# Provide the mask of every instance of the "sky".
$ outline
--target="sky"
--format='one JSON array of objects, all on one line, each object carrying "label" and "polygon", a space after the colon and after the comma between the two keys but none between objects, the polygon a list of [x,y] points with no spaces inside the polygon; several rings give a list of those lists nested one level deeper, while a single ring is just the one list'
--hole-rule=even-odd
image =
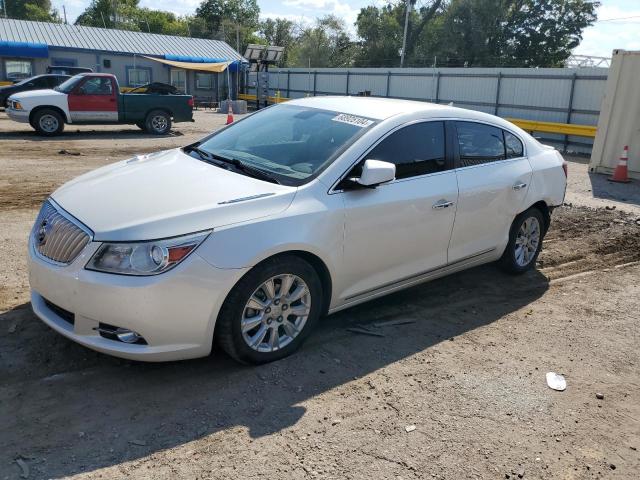
[{"label": "sky", "polygon": [[[640,50],[640,0],[601,0],[602,5],[598,9],[598,22],[583,32],[583,42],[575,49],[574,54],[610,57],[613,49]],[[334,14],[345,20],[352,34],[355,34],[354,23],[360,8],[377,3],[384,3],[384,0],[258,0],[262,18],[285,17],[289,19],[311,23],[315,18],[328,14]],[[173,0],[169,2],[159,2],[155,0],[140,0],[141,6],[171,11],[179,15],[192,14],[202,0]],[[62,4],[66,7],[68,21],[72,23],[91,1],[89,0],[52,0],[53,5],[62,13]],[[419,4],[425,0],[417,0]]]}]

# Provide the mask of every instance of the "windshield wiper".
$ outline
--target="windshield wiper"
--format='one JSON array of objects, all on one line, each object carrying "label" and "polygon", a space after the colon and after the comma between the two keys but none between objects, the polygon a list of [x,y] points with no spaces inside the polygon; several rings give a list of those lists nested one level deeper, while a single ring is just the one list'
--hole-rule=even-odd
[{"label": "windshield wiper", "polygon": [[281,183],[274,176],[263,170],[249,165],[241,160],[224,156],[203,150],[196,145],[185,147],[185,150],[192,151],[198,154],[205,161],[219,165],[222,164],[226,164],[231,165],[237,169],[250,176],[277,184]]},{"label": "windshield wiper", "polygon": [[261,169],[252,166],[238,159],[226,157],[218,154],[208,152],[211,157],[216,160],[232,165],[237,169],[252,177],[268,181],[273,183],[280,184],[280,182],[274,176],[267,172]]},{"label": "windshield wiper", "polygon": [[199,148],[197,145],[190,145],[185,147],[184,148],[183,150],[197,153],[200,158],[207,161],[211,161],[214,157],[208,152]]}]

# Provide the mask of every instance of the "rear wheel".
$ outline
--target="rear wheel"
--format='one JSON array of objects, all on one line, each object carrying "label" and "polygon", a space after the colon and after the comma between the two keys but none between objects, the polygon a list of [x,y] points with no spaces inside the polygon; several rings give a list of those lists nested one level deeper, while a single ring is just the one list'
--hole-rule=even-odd
[{"label": "rear wheel", "polygon": [[287,256],[272,259],[260,264],[241,279],[228,296],[220,312],[216,329],[216,338],[220,346],[233,358],[244,363],[260,364],[270,362],[290,355],[303,343],[318,320],[322,310],[322,285],[314,268],[304,260],[294,256]]},{"label": "rear wheel", "polygon": [[50,136],[59,135],[64,130],[64,121],[60,113],[55,110],[49,109],[44,109],[37,111],[30,122],[39,135]]},{"label": "rear wheel", "polygon": [[501,259],[500,263],[503,269],[510,273],[517,274],[523,273],[533,268],[535,264],[542,247],[543,238],[546,231],[544,215],[536,208],[531,208],[517,216],[512,225],[510,233],[509,241]]},{"label": "rear wheel", "polygon": [[146,131],[152,134],[158,135],[162,135],[167,134],[170,130],[172,125],[171,116],[167,112],[160,110],[156,110],[149,113],[146,118],[145,123],[145,127]]}]

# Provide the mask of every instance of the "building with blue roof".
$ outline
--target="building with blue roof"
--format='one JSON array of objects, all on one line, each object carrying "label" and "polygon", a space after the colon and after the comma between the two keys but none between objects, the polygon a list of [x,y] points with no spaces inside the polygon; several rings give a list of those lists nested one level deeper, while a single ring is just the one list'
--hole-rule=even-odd
[{"label": "building with blue roof", "polygon": [[[84,67],[99,72],[115,74],[122,87],[134,87],[153,82],[169,83],[194,96],[211,98],[215,101],[226,97],[227,84],[230,80],[234,92],[243,76],[239,74],[245,64],[240,53],[224,41],[173,36],[132,31],[9,19],[0,19],[0,81],[12,82],[47,72],[48,67],[55,72],[55,68]],[[217,63],[230,62],[229,72],[215,73],[198,71],[198,63]],[[186,68],[178,68],[151,59],[186,62],[191,65]]]}]

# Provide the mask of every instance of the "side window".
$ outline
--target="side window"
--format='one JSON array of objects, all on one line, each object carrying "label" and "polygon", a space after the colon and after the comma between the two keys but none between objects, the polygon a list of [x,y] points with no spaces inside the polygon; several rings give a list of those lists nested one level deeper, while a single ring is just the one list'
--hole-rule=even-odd
[{"label": "side window", "polygon": [[60,83],[58,79],[60,78],[57,76],[52,76],[54,75],[45,77],[47,88],[53,88],[57,86]]},{"label": "side window", "polygon": [[422,175],[446,170],[445,143],[444,122],[424,122],[407,126],[393,133],[376,146],[367,156],[367,158],[389,162],[396,164],[396,178],[399,179]]},{"label": "side window", "polygon": [[35,87],[45,89],[49,87],[48,81],[48,77],[39,77],[32,80],[32,82]]},{"label": "side window", "polygon": [[456,122],[459,146],[459,154],[462,167],[477,165],[505,159],[505,148],[502,130],[496,127],[478,123],[468,122]]},{"label": "side window", "polygon": [[506,154],[507,158],[518,158],[523,156],[524,152],[523,145],[521,141],[514,135],[509,132],[504,131],[504,137],[506,150]]},{"label": "side window", "polygon": [[106,77],[93,77],[86,80],[80,88],[83,93],[87,95],[112,95],[113,91],[112,83],[110,78]]}]

